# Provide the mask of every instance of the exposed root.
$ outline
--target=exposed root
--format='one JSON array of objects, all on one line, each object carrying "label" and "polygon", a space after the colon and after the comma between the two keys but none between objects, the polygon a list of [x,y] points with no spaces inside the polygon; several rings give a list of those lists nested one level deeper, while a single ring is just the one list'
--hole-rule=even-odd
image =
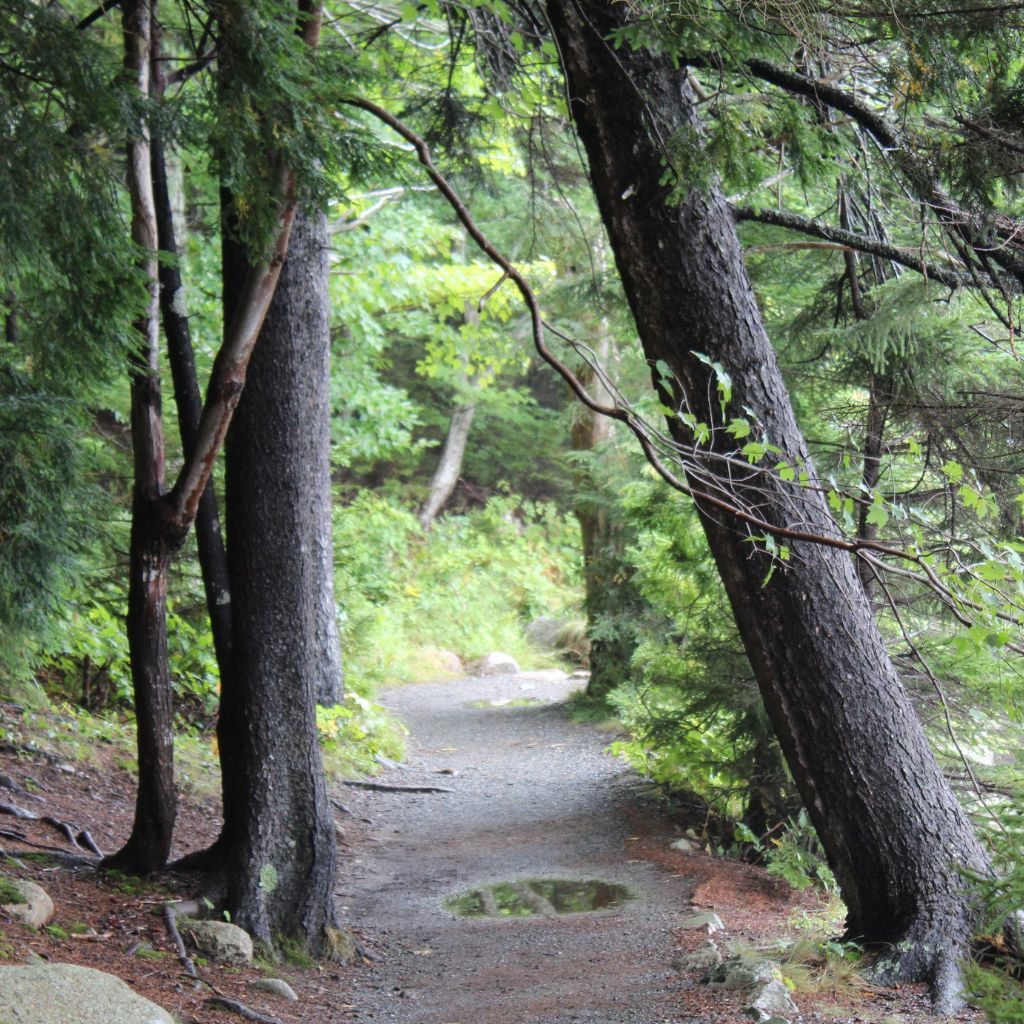
[{"label": "exposed root", "polygon": [[263,1014],[248,1007],[236,1000],[222,995],[218,995],[205,1000],[204,1005],[211,1008],[228,1010],[238,1014],[244,1018],[262,1024],[283,1024],[278,1018]]},{"label": "exposed root", "polygon": [[877,984],[890,985],[912,982],[925,982],[929,985],[932,1008],[936,1014],[947,1015],[958,1012],[965,1005],[963,995],[964,985],[962,965],[968,954],[966,944],[952,937],[956,931],[952,929],[944,934],[932,929],[922,938],[907,938],[889,948],[879,956],[870,973],[871,980]]}]

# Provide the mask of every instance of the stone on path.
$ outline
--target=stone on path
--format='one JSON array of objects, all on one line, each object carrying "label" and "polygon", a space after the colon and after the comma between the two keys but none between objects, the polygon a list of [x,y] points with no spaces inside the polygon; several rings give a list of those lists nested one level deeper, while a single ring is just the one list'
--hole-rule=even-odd
[{"label": "stone on path", "polygon": [[6,880],[21,894],[23,902],[4,904],[0,910],[18,922],[37,928],[43,927],[53,919],[55,912],[54,905],[49,895],[36,883],[20,879],[10,878]]},{"label": "stone on path", "polygon": [[0,968],[0,1020],[7,1024],[142,1024],[174,1024],[173,1018],[163,1008],[133,992],[125,982],[101,971],[69,964],[47,964]]},{"label": "stone on path", "polygon": [[492,652],[469,664],[468,670],[471,674],[482,676],[514,674],[519,673],[519,666],[510,655],[499,652]]}]

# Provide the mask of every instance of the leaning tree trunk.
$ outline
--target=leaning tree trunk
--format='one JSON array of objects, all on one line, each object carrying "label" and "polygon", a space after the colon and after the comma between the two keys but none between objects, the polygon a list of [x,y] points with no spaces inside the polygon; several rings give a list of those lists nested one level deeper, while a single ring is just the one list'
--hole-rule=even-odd
[{"label": "leaning tree trunk", "polygon": [[[939,1005],[956,1003],[961,959],[976,917],[959,869],[987,870],[986,857],[927,745],[922,729],[899,683],[849,555],[821,544],[789,540],[789,562],[774,564],[753,530],[713,504],[697,502],[705,530],[766,706],[797,786],[818,831],[848,907],[848,935],[884,951],[878,974],[888,980],[929,979]],[[688,478],[694,486],[783,529],[791,527],[826,536],[838,535],[819,488],[787,484],[769,472],[742,472],[725,459],[737,446],[725,429],[729,416],[744,416],[793,463],[809,466],[806,448],[743,264],[733,220],[719,188],[675,181],[679,194],[670,194],[665,163],[673,139],[698,139],[701,130],[685,74],[671,57],[608,41],[628,21],[630,5],[599,0],[550,0],[548,7],[565,67],[572,112],[589,157],[593,186],[648,360],[666,363],[673,377],[674,400],[713,428],[710,443],[697,446],[677,418],[671,421],[677,439],[693,452]],[[719,379],[705,360],[715,361],[732,380],[728,409],[719,409]]]},{"label": "leaning tree trunk", "polygon": [[[235,921],[269,946],[279,934],[299,939],[319,953],[333,919],[334,833],[317,740],[315,706],[328,684],[341,683],[336,633],[324,629],[323,596],[334,594],[323,574],[329,558],[330,488],[328,453],[329,399],[328,338],[321,308],[327,279],[325,222],[321,214],[298,215],[293,228],[288,257],[249,369],[247,384],[226,447],[226,514],[234,632],[233,679],[223,692],[218,735],[223,767],[224,827],[221,840],[227,909]],[[232,289],[245,258],[230,241],[225,247],[225,307],[230,309]]]}]

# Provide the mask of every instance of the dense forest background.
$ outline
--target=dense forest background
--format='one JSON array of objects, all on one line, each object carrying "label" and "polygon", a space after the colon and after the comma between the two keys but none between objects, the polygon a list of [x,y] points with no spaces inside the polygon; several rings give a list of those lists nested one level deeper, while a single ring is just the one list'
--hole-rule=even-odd
[{"label": "dense forest background", "polygon": [[[710,453],[753,490],[730,497],[761,590],[800,572],[802,543],[839,547],[851,561],[903,687],[946,775],[1011,879],[996,895],[1015,902],[1020,771],[1024,475],[1020,325],[1021,15],[1012,4],[950,10],[932,3],[874,11],[840,3],[636,5],[603,35],[609,53],[673,54],[692,117],[661,136],[656,177],[665,209],[710,189],[737,224],[745,264],[807,447],[802,454],[773,435],[717,353],[677,340],[707,375],[699,403],[684,370],[637,344],[638,298],[619,279],[626,258],[573,124],[560,64],[566,36],[530,5],[419,3],[286,4],[37,4],[4,4],[0,40],[0,313],[0,690],[28,711],[65,703],[95,715],[131,716],[139,704],[141,659],[124,625],[142,522],[164,546],[169,717],[175,728],[241,751],[238,704],[219,715],[225,654],[211,625],[210,568],[189,530],[203,487],[195,446],[206,455],[213,493],[227,497],[228,566],[237,587],[242,543],[306,514],[261,506],[265,491],[315,490],[316,482],[264,483],[272,418],[310,436],[304,410],[317,406],[329,437],[329,517],[295,548],[330,551],[335,604],[316,636],[338,633],[344,678],[314,713],[321,740],[354,771],[399,752],[397,731],[371,699],[380,685],[433,677],[497,649],[528,663],[556,657],[592,671],[586,706],[618,716],[626,731],[616,748],[682,803],[720,850],[771,861],[794,884],[836,884],[765,710],[735,594],[727,595],[689,491],[708,496]],[[259,275],[277,274],[288,233],[324,285],[314,313],[313,286],[285,278],[256,346],[320,315],[331,364],[318,397],[271,413],[272,399],[243,398],[223,471],[207,413],[238,400],[218,374]],[[159,143],[172,242],[139,234],[144,193],[132,160],[152,161]],[[825,500],[834,524],[761,516],[767,478]],[[174,313],[186,325],[197,387],[190,399],[155,325],[171,340]],[[256,396],[286,392],[285,354],[252,369]],[[425,171],[420,139],[466,212],[462,220]],[[141,64],[130,57],[139,10],[155,20]],[[543,358],[526,295],[540,303],[552,358]],[[616,414],[606,418],[577,400],[580,389]],[[304,585],[326,592],[314,565]]]}]

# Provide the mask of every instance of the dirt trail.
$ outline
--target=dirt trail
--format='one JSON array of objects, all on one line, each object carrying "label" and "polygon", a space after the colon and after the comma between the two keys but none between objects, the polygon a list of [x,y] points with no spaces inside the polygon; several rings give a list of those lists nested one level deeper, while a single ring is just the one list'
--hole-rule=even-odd
[{"label": "dirt trail", "polygon": [[[410,1022],[418,1024],[569,1024],[651,1024],[678,1019],[680,975],[670,967],[675,949],[672,930],[689,906],[690,882],[632,854],[640,838],[665,829],[651,809],[637,805],[634,776],[603,750],[609,738],[591,727],[570,722],[559,704],[580,684],[540,673],[403,687],[381,698],[411,729],[406,767],[389,771],[380,781],[396,785],[439,785],[453,792],[422,794],[355,791],[346,796],[346,807],[371,823],[343,858],[338,890],[343,919],[368,938],[381,959],[357,979],[352,1020]],[[458,918],[443,907],[447,898],[485,884],[538,878],[597,879],[627,885],[637,897],[615,909],[593,913],[509,919]]]}]

